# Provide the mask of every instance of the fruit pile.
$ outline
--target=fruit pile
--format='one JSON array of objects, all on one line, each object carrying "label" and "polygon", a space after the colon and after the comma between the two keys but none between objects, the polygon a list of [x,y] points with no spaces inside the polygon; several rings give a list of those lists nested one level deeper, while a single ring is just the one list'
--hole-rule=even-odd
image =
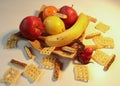
[{"label": "fruit pile", "polygon": [[[80,38],[87,27],[89,23],[90,17],[82,13],[79,16],[76,11],[73,7],[67,6],[62,6],[59,10],[57,7],[53,6],[47,6],[43,5],[40,10],[40,11],[37,16],[28,16],[24,18],[20,24],[20,32],[23,37],[29,40],[33,41],[38,39],[44,41],[44,44],[46,44],[46,46],[54,47],[58,47],[60,48],[64,46],[68,45],[72,43],[73,44],[76,39],[80,41],[79,38]],[[80,53],[76,56],[81,58],[78,58],[78,61],[82,61],[82,63],[89,63],[89,61],[91,57],[92,53],[92,49],[89,49],[89,48],[82,50],[84,49],[82,48],[80,51],[83,50],[81,53]],[[77,50],[79,53],[79,49],[77,49]]]},{"label": "fruit pile", "polygon": [[[28,39],[33,40],[37,39],[44,31],[47,34],[53,35],[54,34],[58,34],[64,31],[72,26],[76,21],[78,17],[78,15],[76,11],[71,7],[67,6],[64,6],[59,9],[57,7],[53,6],[45,6],[39,14],[38,17],[34,16],[28,16],[22,20],[21,24],[20,25],[20,31],[23,36]],[[61,17],[57,17],[59,16],[61,15]],[[65,18],[62,18],[63,17]]]}]

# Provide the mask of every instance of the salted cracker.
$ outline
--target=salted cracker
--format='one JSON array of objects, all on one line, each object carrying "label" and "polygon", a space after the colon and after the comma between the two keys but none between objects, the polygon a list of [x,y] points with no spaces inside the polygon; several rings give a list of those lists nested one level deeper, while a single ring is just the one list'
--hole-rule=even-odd
[{"label": "salted cracker", "polygon": [[7,40],[6,44],[6,48],[8,48],[8,49],[17,47],[17,45],[19,38],[14,34],[12,34]]},{"label": "salted cracker", "polygon": [[24,72],[23,70],[23,75],[29,79],[27,80],[34,81],[38,80],[41,76],[43,72],[43,71],[39,69],[36,65],[32,64],[31,64],[27,66],[26,65]]},{"label": "salted cracker", "polygon": [[10,67],[6,72],[3,77],[3,81],[4,83],[13,84],[17,81],[21,74],[21,71],[13,67]]},{"label": "salted cracker", "polygon": [[101,31],[105,33],[107,31],[110,29],[110,26],[107,25],[101,22],[99,22],[95,27],[96,29]]},{"label": "salted cracker", "polygon": [[40,55],[41,54],[49,55],[54,51],[55,47],[45,47],[40,51]]},{"label": "salted cracker", "polygon": [[87,66],[83,65],[75,65],[74,68],[75,75],[75,79],[79,81],[83,81],[88,82],[89,77],[88,70]]},{"label": "salted cracker", "polygon": [[97,36],[93,38],[94,43],[96,44],[98,48],[112,48],[110,49],[114,48],[114,42],[113,38],[100,36]]},{"label": "salted cracker", "polygon": [[115,54],[111,55],[111,56],[99,49],[97,49],[92,56],[92,59],[99,64],[103,66],[104,66],[104,70],[108,71],[106,70],[108,70],[110,66],[113,62],[115,58]]},{"label": "salted cracker", "polygon": [[53,69],[55,66],[56,58],[53,56],[49,56],[51,55],[44,57],[43,57],[40,65],[42,68],[51,69]]}]

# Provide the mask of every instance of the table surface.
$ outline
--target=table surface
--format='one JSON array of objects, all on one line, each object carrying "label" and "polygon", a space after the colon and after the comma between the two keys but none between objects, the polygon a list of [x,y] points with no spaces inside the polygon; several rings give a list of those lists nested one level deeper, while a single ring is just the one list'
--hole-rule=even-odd
[{"label": "table surface", "polygon": [[[1,80],[5,72],[11,65],[9,63],[12,58],[28,63],[31,62],[37,63],[34,61],[32,61],[28,59],[26,54],[24,53],[23,48],[24,45],[28,45],[28,43],[24,41],[20,41],[18,44],[18,48],[10,49],[6,49],[5,46],[6,41],[9,36],[13,33],[19,31],[19,25],[22,19],[27,16],[30,15],[35,15],[36,13],[40,8],[43,4],[48,5],[53,5],[59,8],[63,6],[63,5],[67,5],[72,6],[73,4],[73,8],[76,9],[77,13],[81,13],[82,12],[86,14],[94,17],[98,19],[97,20],[102,22],[110,26],[110,30],[103,35],[111,37],[114,39],[115,46],[114,49],[104,49],[105,51],[106,52],[110,54],[116,54],[116,58],[114,62],[111,66],[109,70],[105,72],[104,70],[103,72],[103,67],[99,65],[96,63],[92,64],[88,64],[90,74],[89,81],[87,82],[76,81],[74,78],[73,67],[74,66],[72,62],[71,61],[66,59],[64,60],[66,63],[66,69],[62,72],[62,76],[60,80],[56,81],[53,81],[52,78],[53,71],[51,70],[47,70],[43,69],[45,73],[44,73],[39,82],[35,83],[30,83],[26,78],[21,76],[15,85],[16,86],[40,86],[38,85],[45,86],[119,86],[120,84],[119,82],[120,78],[120,61],[120,52],[119,54],[120,48],[120,36],[119,32],[120,26],[120,1],[118,0],[59,0],[61,1],[55,0],[0,0],[0,80]],[[35,51],[37,58],[39,58],[37,64],[42,56],[42,55],[39,54],[39,52]],[[7,86],[1,81],[0,81],[0,86]]]}]

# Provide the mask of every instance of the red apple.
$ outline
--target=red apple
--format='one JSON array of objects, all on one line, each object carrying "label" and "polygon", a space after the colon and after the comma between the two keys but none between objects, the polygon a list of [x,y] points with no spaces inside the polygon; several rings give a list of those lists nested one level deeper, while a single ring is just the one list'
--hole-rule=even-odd
[{"label": "red apple", "polygon": [[64,7],[61,7],[59,12],[68,16],[67,17],[66,19],[63,19],[63,21],[65,24],[66,29],[72,26],[76,21],[78,17],[78,15],[76,11],[76,10],[71,7],[67,6],[62,6]]},{"label": "red apple", "polygon": [[39,37],[42,33],[44,28],[44,24],[42,22],[40,18],[33,16],[28,16],[24,18],[20,24],[19,28],[22,35],[24,37],[30,40],[34,40],[38,38],[38,35]]}]

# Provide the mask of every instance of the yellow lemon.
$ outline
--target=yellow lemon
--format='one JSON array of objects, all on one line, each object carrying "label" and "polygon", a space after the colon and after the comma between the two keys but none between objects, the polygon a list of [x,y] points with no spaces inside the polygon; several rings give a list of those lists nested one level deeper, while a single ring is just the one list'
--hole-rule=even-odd
[{"label": "yellow lemon", "polygon": [[52,35],[62,33],[64,30],[65,32],[65,27],[64,23],[59,17],[55,16],[50,16],[46,18],[45,19],[43,23],[45,24],[45,29],[47,33]]}]

